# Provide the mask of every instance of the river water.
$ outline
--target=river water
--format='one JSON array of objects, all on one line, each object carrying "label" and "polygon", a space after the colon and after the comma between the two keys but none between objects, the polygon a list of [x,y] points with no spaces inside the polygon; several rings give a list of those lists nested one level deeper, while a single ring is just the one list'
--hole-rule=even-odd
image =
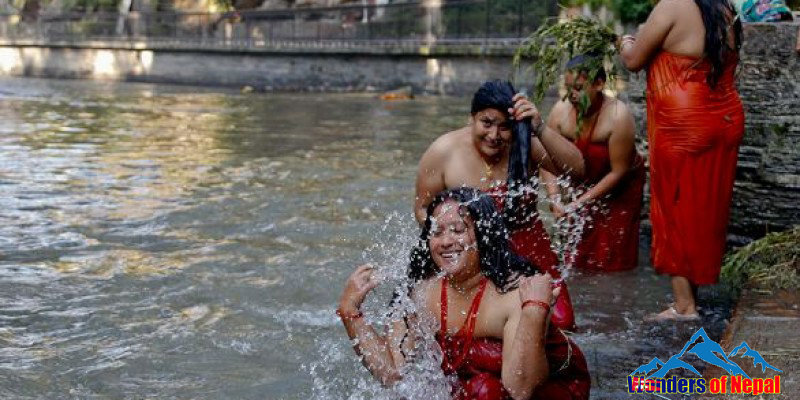
[{"label": "river water", "polygon": [[[363,94],[244,94],[230,90],[156,85],[3,78],[0,82],[0,398],[7,399],[366,399],[381,396],[351,351],[334,311],[343,281],[355,265],[367,261],[389,264],[400,275],[416,231],[410,214],[416,163],[424,149],[439,134],[465,124],[469,99],[436,97],[388,103]],[[569,282],[581,331],[572,336],[585,353],[593,375],[593,399],[625,399],[625,376],[657,355],[663,361],[678,350],[700,324],[643,324],[645,314],[663,309],[669,294],[667,278],[655,276],[647,263],[647,239],[643,236],[640,269],[611,275],[572,273]],[[700,292],[706,306],[703,324],[714,339],[721,335],[731,302],[723,287]],[[390,288],[383,288],[367,307],[379,308]]]}]

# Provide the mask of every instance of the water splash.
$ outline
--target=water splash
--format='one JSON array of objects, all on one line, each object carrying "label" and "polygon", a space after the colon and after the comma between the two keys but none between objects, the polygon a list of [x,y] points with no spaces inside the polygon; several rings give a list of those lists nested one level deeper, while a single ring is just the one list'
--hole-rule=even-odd
[{"label": "water splash", "polygon": [[409,338],[414,344],[413,348],[407,355],[408,361],[400,369],[403,379],[390,387],[383,387],[363,368],[361,374],[353,375],[352,370],[360,361],[351,347],[354,343],[347,341],[345,337],[319,338],[314,342],[319,356],[318,360],[304,365],[304,369],[310,373],[313,379],[312,398],[321,400],[346,398],[354,400],[361,399],[382,399],[386,400],[416,398],[449,400],[452,382],[441,370],[442,353],[434,339],[438,326],[438,320],[417,312],[417,300],[410,297],[406,289],[410,282],[406,276],[410,251],[418,236],[418,227],[409,216],[394,212],[387,216],[374,236],[377,241],[362,252],[362,261],[374,266],[375,275],[382,283],[367,299],[362,307],[366,319],[378,333],[392,337],[393,325],[405,320],[409,330]]},{"label": "water splash", "polygon": [[[546,195],[545,183],[537,177],[533,177],[523,185],[518,185],[510,189],[508,194],[512,205],[524,210],[524,214],[511,217],[512,222],[517,221],[521,224],[527,224],[537,219],[541,220],[545,227],[549,228],[551,247],[559,259],[558,269],[561,276],[556,282],[562,281],[570,276],[578,250],[578,246],[583,236],[583,232],[591,223],[591,212],[602,206],[601,202],[595,202],[579,207],[565,206],[575,203],[585,192],[585,188],[575,184],[568,175],[560,175],[553,183],[559,190],[560,195],[557,204]],[[551,207],[554,203],[565,209],[565,215],[557,219],[551,211]],[[525,203],[531,203],[532,199],[537,199],[536,209],[526,208]]]}]

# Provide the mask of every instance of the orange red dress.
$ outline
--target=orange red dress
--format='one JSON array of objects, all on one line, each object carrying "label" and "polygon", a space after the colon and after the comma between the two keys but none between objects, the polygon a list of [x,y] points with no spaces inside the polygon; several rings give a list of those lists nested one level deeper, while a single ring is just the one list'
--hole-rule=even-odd
[{"label": "orange red dress", "polygon": [[728,58],[718,83],[713,90],[707,83],[706,78],[711,65],[707,60],[684,56],[662,51],[652,60],[647,71],[647,117],[650,159],[651,189],[651,217],[653,232],[651,256],[656,272],[686,278],[695,285],[712,284],[717,282],[725,248],[727,227],[739,146],[744,132],[744,114],[742,104],[735,86],[735,71],[738,59],[734,56]]},{"label": "orange red dress", "polygon": [[[577,245],[574,266],[581,269],[603,271],[617,271],[635,268],[638,263],[639,230],[644,186],[646,174],[642,157],[637,153],[628,172],[607,195],[590,204],[584,212],[590,221],[585,225],[580,243]],[[597,118],[587,135],[577,139],[575,145],[583,153],[586,176],[585,185],[590,186],[596,184],[611,171],[608,142],[592,142]]]},{"label": "orange red dress", "polygon": [[[447,281],[445,277],[441,284],[441,328],[435,337],[443,352],[442,368],[446,374],[456,374],[458,378],[457,384],[453,389],[453,400],[511,400],[510,396],[502,384],[502,340],[494,338],[477,338],[473,336],[478,310],[488,282],[485,278],[481,281],[478,292],[473,300],[464,324],[455,335],[447,335]],[[545,340],[545,351],[550,371],[547,381],[537,387],[531,399],[538,400],[588,400],[590,389],[590,378],[585,359],[579,348],[562,332],[551,325]]]}]

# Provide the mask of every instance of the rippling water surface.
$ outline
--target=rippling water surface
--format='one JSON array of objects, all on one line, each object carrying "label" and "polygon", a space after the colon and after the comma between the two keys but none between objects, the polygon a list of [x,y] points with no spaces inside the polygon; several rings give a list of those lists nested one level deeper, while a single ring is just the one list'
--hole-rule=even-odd
[{"label": "rippling water surface", "polygon": [[[423,98],[408,102],[380,103],[372,95],[294,94],[241,94],[223,89],[5,78],[0,80],[0,398],[60,399],[151,398],[244,399],[371,398],[383,396],[355,358],[333,311],[343,282],[355,264],[367,261],[384,263],[399,275],[416,232],[410,213],[416,162],[428,144],[440,133],[459,127],[466,121],[467,98]],[[569,281],[581,331],[573,336],[585,352],[594,376],[593,398],[624,398],[624,376],[656,355],[663,359],[676,351],[698,326],[642,325],[642,316],[662,308],[669,292],[666,279],[654,276],[646,265],[636,271],[610,275],[573,274]],[[710,306],[703,324],[719,337],[730,302],[721,290],[709,290],[701,294]],[[368,307],[381,308],[386,296],[371,299]],[[642,265],[647,263],[646,245],[643,241]]]}]

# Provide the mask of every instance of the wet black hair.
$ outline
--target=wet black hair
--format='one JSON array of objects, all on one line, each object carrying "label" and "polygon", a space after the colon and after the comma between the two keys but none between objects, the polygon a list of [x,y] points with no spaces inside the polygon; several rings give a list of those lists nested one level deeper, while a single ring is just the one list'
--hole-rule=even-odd
[{"label": "wet black hair", "polygon": [[482,274],[492,281],[502,293],[515,287],[517,278],[522,275],[526,276],[536,274],[537,267],[511,250],[509,240],[509,232],[505,225],[501,214],[497,212],[494,201],[490,196],[474,188],[462,187],[444,191],[436,195],[427,208],[427,216],[417,245],[412,249],[408,274],[413,283],[433,277],[439,270],[432,258],[429,245],[429,239],[432,227],[432,215],[436,207],[448,201],[455,201],[468,212],[474,222],[475,234],[480,261],[480,269]]},{"label": "wet black hair", "polygon": [[606,82],[607,76],[606,70],[603,65],[603,61],[598,54],[592,53],[579,54],[568,61],[565,67],[565,71],[575,71],[579,73],[585,73],[590,76],[594,73],[594,81],[601,80]]},{"label": "wet black hair", "polygon": [[[742,41],[742,24],[729,0],[694,0],[701,13],[705,30],[704,55],[712,65],[707,77],[707,82],[711,89],[715,87],[724,70],[724,65],[726,58],[732,52],[738,56]],[[728,45],[729,37],[728,30],[732,23],[734,42],[733,49]]]}]

